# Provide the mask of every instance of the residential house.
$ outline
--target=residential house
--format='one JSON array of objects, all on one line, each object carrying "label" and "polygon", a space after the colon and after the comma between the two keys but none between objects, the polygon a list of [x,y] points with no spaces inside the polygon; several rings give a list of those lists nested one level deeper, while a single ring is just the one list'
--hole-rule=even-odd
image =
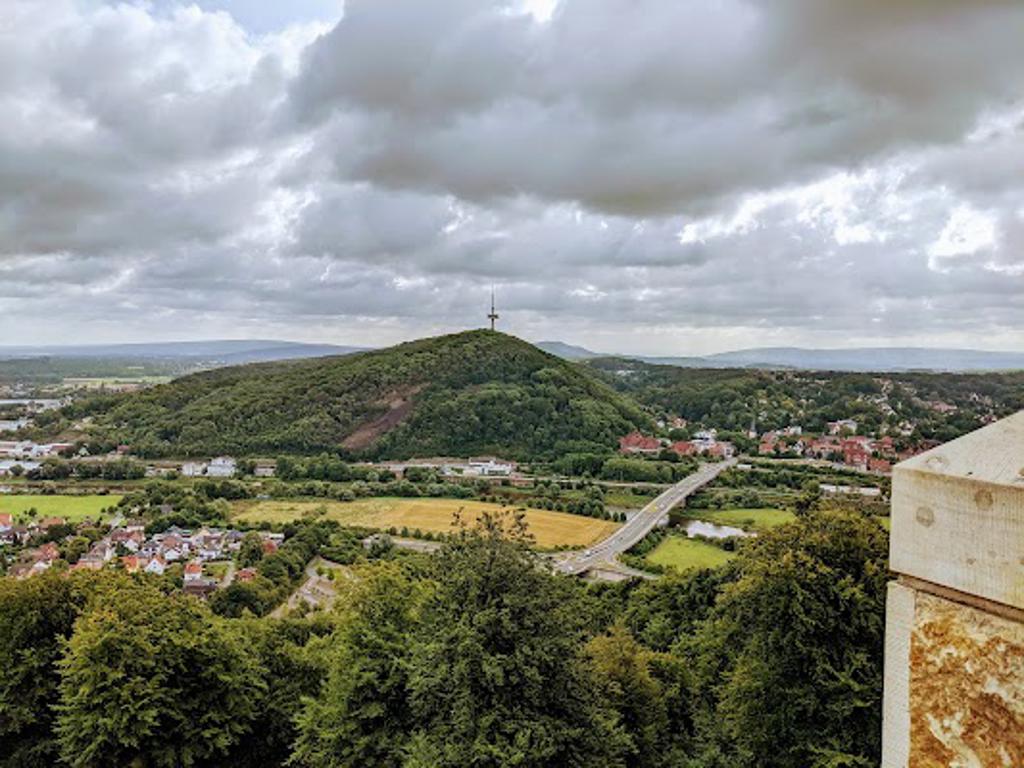
[{"label": "residential house", "polygon": [[191,582],[202,578],[203,572],[203,566],[201,562],[195,561],[190,561],[184,565],[184,574],[183,578],[185,582]]},{"label": "residential house", "polygon": [[857,432],[858,423],[852,419],[843,419],[832,422],[829,422],[827,426],[829,435],[839,435],[845,431],[853,433]]},{"label": "residential house", "polygon": [[854,439],[842,440],[842,448],[843,462],[847,465],[861,469],[867,469],[868,463],[871,456],[870,450],[864,442]]},{"label": "residential house", "polygon": [[207,469],[207,464],[202,462],[184,462],[181,468],[181,474],[186,477],[194,477],[205,476]]},{"label": "residential house", "polygon": [[871,457],[868,462],[868,469],[869,471],[887,474],[891,473],[892,465],[888,459]]},{"label": "residential house", "polygon": [[706,451],[707,455],[708,455],[720,458],[730,458],[734,455],[735,451],[733,444],[729,442],[722,441],[720,442],[716,442],[709,446]]},{"label": "residential house", "polygon": [[656,454],[660,452],[662,448],[662,444],[657,438],[645,436],[639,432],[633,432],[619,439],[620,452],[627,454]]},{"label": "residential house", "polygon": [[237,469],[235,458],[224,456],[212,459],[206,467],[206,476],[213,477],[225,478],[235,476]]},{"label": "residential house", "polygon": [[137,555],[127,555],[122,557],[120,561],[124,570],[128,573],[133,574],[138,572],[143,569],[148,562],[146,558],[141,557]]},{"label": "residential house", "polygon": [[184,594],[196,596],[204,599],[217,590],[218,586],[218,581],[211,579],[199,578],[197,579],[188,580],[183,583],[183,590]]},{"label": "residential house", "polygon": [[695,455],[698,451],[696,446],[691,441],[677,441],[668,448],[673,452],[682,457]]}]

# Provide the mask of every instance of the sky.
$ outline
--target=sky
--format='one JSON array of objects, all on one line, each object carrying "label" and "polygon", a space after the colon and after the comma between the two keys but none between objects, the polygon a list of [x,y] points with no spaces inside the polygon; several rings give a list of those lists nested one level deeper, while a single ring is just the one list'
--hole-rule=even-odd
[{"label": "sky", "polygon": [[603,351],[642,354],[698,354],[757,346],[944,346],[1024,350],[1024,4],[1016,0],[414,0],[226,0],[105,3],[98,0],[2,0],[0,37],[0,345],[238,338],[274,338],[371,346],[485,325],[491,287],[496,290],[501,329],[532,340],[561,340]]}]

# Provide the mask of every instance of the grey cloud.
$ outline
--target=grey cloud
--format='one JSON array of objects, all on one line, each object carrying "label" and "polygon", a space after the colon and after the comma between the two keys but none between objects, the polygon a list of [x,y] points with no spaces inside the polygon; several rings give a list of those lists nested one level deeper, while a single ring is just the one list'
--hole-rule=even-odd
[{"label": "grey cloud", "polygon": [[695,338],[693,328],[729,342],[939,338],[1023,341],[1024,145],[1019,98],[1024,82],[1024,7],[1016,2],[788,0],[563,0],[548,23],[537,23],[511,0],[349,0],[342,20],[317,38],[315,27],[254,34],[230,18],[163,0],[153,6],[11,0],[10,20],[0,33],[0,308],[7,332],[59,334],[61,321],[102,333],[150,337],[273,334],[368,343],[477,324],[490,284],[497,284],[506,328],[552,336],[564,329],[664,346],[639,351],[687,352],[671,340]]}]

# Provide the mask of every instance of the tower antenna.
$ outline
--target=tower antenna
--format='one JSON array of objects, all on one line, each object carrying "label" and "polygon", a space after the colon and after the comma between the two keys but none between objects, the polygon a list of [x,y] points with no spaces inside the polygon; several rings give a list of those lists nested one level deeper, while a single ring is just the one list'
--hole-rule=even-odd
[{"label": "tower antenna", "polygon": [[491,293],[491,305],[490,312],[487,316],[490,322],[490,328],[493,332],[495,329],[495,321],[500,318],[495,309],[495,301],[494,290],[492,286]]}]

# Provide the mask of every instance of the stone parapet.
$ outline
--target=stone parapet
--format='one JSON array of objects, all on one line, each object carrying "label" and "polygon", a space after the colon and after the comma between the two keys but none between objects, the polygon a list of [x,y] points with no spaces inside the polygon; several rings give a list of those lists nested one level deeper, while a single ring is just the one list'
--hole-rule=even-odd
[{"label": "stone parapet", "polygon": [[887,608],[883,768],[1019,768],[1024,766],[1024,411],[898,465],[893,476],[890,564],[899,579],[890,585]]}]

